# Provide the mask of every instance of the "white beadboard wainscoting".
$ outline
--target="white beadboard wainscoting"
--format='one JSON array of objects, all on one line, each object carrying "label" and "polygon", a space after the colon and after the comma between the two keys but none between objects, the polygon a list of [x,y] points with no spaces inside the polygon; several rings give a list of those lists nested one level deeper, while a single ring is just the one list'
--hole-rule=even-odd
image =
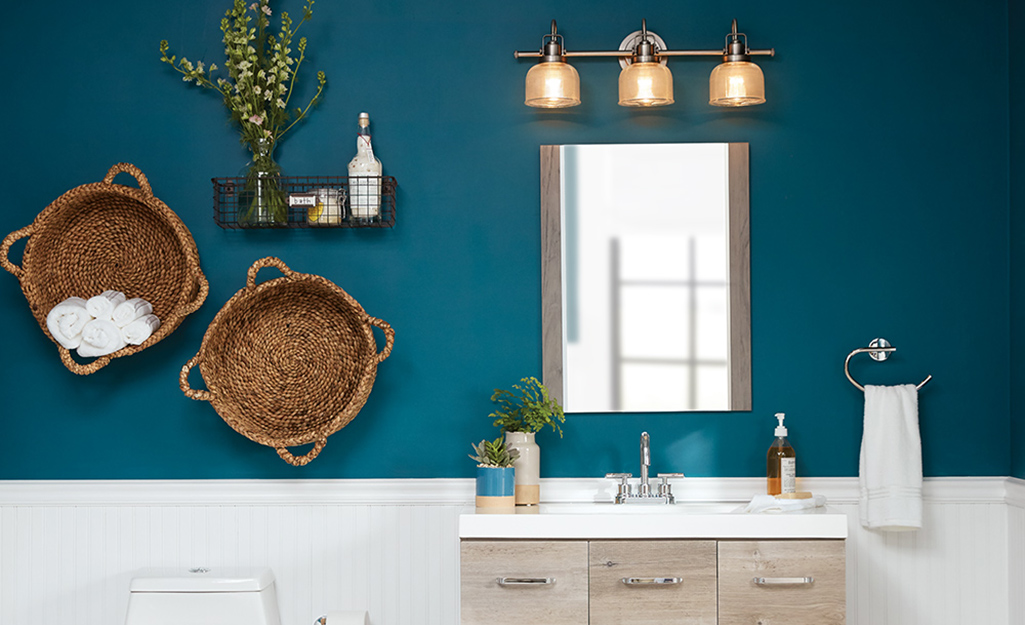
[{"label": "white beadboard wainscoting", "polygon": [[1015,479],[1009,479],[1007,487],[1008,521],[1009,595],[1009,624],[1014,625],[1025,625],[1025,480]]},{"label": "white beadboard wainscoting", "polygon": [[[146,566],[269,566],[275,572],[283,625],[308,625],[331,609],[367,609],[374,625],[458,625],[458,516],[473,503],[472,479],[443,480],[164,481],[0,482],[0,624],[55,623],[113,625],[123,623],[132,571]],[[853,625],[1025,625],[1025,480],[994,478],[928,478],[925,485],[924,527],[920,532],[884,534],[863,530],[857,522],[857,478],[801,479],[800,489],[827,495],[830,505],[849,514],[850,530],[847,551],[848,624]],[[763,489],[764,479],[683,479],[675,488],[681,502],[742,502]],[[542,498],[554,502],[610,500],[610,481],[589,479],[542,479]]]}]

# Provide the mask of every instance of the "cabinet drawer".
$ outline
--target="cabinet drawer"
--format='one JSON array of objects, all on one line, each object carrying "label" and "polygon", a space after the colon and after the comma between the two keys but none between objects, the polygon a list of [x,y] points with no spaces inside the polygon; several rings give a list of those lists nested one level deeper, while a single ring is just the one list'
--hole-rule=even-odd
[{"label": "cabinet drawer", "polygon": [[618,541],[591,541],[590,546],[590,625],[659,625],[667,623],[686,625],[716,625],[716,541],[662,541],[622,540]]},{"label": "cabinet drawer", "polygon": [[845,546],[842,540],[787,541],[722,541],[718,543],[719,571],[719,625],[843,625],[845,621]]},{"label": "cabinet drawer", "polygon": [[461,542],[460,566],[461,576],[460,604],[462,625],[522,625],[526,623],[543,623],[551,625],[588,625],[588,546],[586,541],[465,541]]}]

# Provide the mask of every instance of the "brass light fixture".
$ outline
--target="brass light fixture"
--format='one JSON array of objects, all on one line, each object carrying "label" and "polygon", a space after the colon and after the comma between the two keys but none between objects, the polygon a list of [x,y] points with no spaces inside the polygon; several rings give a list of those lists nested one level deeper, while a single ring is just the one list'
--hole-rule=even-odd
[{"label": "brass light fixture", "polygon": [[621,45],[621,49],[632,49],[632,56],[630,60],[620,59],[620,63],[623,67],[619,77],[619,106],[645,107],[669,105],[673,103],[673,77],[664,60],[657,57],[658,50],[666,48],[663,41],[660,46],[661,39],[646,30],[646,20],[642,20],[642,30],[627,37]]},{"label": "brass light fixture", "polygon": [[540,62],[529,70],[526,77],[525,102],[527,106],[542,108],[562,108],[580,105],[580,89],[579,76],[575,68],[565,62],[563,39],[557,32],[556,20],[552,19],[551,35],[543,36]]},{"label": "brass light fixture", "polygon": [[624,39],[619,50],[571,52],[565,50],[563,37],[557,34],[556,23],[553,19],[551,34],[543,36],[541,50],[537,52],[514,52],[514,58],[539,58],[540,62],[527,73],[525,105],[542,108],[561,108],[580,104],[579,75],[565,60],[569,57],[616,57],[623,67],[619,79],[619,105],[633,107],[648,107],[669,105],[674,102],[672,75],[666,64],[669,56],[723,56],[723,63],[715,68],[710,77],[709,103],[715,106],[732,107],[756,105],[765,102],[764,78],[761,69],[749,59],[757,55],[774,56],[774,49],[750,50],[745,33],[738,33],[736,19],[732,24],[732,32],[726,35],[726,44],[724,50],[668,50],[660,36],[646,29],[646,20],[642,20],[642,29]]},{"label": "brass light fixture", "polygon": [[733,20],[731,33],[726,36],[726,47],[724,51],[723,63],[714,68],[710,76],[709,97],[709,104],[716,106],[745,106],[761,104],[765,102],[764,76],[762,70],[750,60],[750,52],[745,34],[737,32],[737,21]]}]

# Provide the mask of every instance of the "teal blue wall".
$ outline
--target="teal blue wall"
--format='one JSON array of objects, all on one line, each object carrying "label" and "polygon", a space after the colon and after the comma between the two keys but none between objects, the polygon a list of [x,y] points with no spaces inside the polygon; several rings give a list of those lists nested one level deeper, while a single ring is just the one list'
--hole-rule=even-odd
[{"label": "teal blue wall", "polygon": [[[1020,320],[1025,307],[1025,229],[1025,180],[1020,176],[1025,158],[1025,62],[1017,55],[1011,55],[1009,61],[1010,79],[1009,116],[1010,156],[1009,161],[1010,183],[1010,281],[1011,352],[1019,356],[1025,348],[1025,324]],[[1025,404],[1020,391],[1025,385],[1025,368],[1018,358],[1012,358],[1010,391],[1011,413],[1010,431],[1011,449],[1011,475],[1025,479]],[[1009,2],[1008,32],[1015,33],[1025,26],[1025,7],[1021,3]]]},{"label": "teal blue wall", "polygon": [[[211,287],[209,299],[168,340],[85,378],[68,373],[32,317],[14,277],[0,274],[0,319],[4,360],[0,479],[126,478],[470,477],[469,443],[497,435],[488,419],[490,391],[540,371],[538,145],[556,143],[745,141],[750,143],[754,410],[738,414],[570,415],[563,440],[541,433],[545,477],[596,476],[609,471],[636,471],[638,434],[651,432],[654,469],[703,476],[760,476],[777,410],[786,412],[802,475],[856,476],[863,397],[842,375],[844,356],[879,335],[901,350],[886,364],[855,360],[854,374],[865,383],[896,384],[936,377],[920,396],[926,475],[1008,475],[1011,466],[1009,344],[1009,221],[1007,11],[1005,0],[974,3],[889,1],[860,3],[650,2],[587,0],[462,3],[448,0],[318,1],[309,36],[308,87],[317,68],[330,79],[323,103],[277,153],[290,174],[341,174],[354,149],[354,123],[360,110],[372,116],[376,152],[399,183],[397,226],[386,231],[234,232],[218,229],[211,219],[211,176],[233,175],[246,160],[217,97],[187,86],[157,59],[160,38],[193,60],[221,61],[218,22],[228,2],[53,1],[43,9],[23,2],[7,7],[0,53],[8,68],[0,84],[6,119],[0,169],[0,235],[21,228],[64,190],[100,179],[113,162],[130,161],[147,173],[156,194],[180,215],[196,239]],[[243,285],[247,266],[266,255],[279,256],[297,271],[326,275],[398,331],[365,410],[306,468],[294,468],[229,429],[208,404],[187,400],[178,389],[177,370],[195,353],[215,312]],[[673,60],[678,103],[655,111],[633,111],[615,105],[618,64],[604,60],[580,60],[584,106],[548,114],[522,106],[522,82],[530,63],[513,59],[512,51],[536,48],[554,16],[572,50],[612,48],[644,19],[674,48],[717,48],[735,16],[755,47],[776,47],[777,57],[764,61],[769,103],[751,110],[721,111],[705,105],[711,60]],[[1014,471],[1023,473],[1020,412]],[[299,1],[286,0],[283,7],[299,14]]]}]

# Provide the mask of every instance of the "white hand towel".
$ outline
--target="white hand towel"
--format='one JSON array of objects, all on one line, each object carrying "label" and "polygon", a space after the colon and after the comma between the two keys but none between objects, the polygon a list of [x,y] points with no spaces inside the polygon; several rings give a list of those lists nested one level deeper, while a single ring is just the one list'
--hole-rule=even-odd
[{"label": "white hand towel", "polygon": [[47,315],[47,328],[54,339],[67,349],[74,349],[80,346],[82,340],[81,333],[87,322],[93,319],[86,309],[86,300],[76,297],[70,297],[52,308]]},{"label": "white hand towel", "polygon": [[112,313],[112,321],[120,328],[124,327],[135,320],[152,313],[153,309],[151,304],[143,298],[133,298],[127,300],[116,307]]},{"label": "white hand towel", "polygon": [[813,495],[812,497],[803,499],[778,499],[772,495],[756,495],[742,511],[749,513],[784,513],[810,509],[824,506],[826,502],[825,496],[821,495]]},{"label": "white hand towel", "polygon": [[86,309],[95,319],[110,320],[115,308],[126,301],[126,297],[123,292],[112,290],[108,290],[87,300]]},{"label": "white hand towel", "polygon": [[85,325],[82,334],[82,342],[78,349],[78,354],[84,357],[97,357],[110,354],[126,346],[126,342],[122,339],[121,329],[117,328],[111,321],[103,319],[94,319]]},{"label": "white hand towel", "polygon": [[860,498],[859,505],[861,523],[864,527],[886,531],[916,530],[922,527],[922,473],[921,444],[918,419],[918,398],[916,385],[909,384],[898,386],[865,386],[864,430],[859,463]]},{"label": "white hand towel", "polygon": [[132,345],[140,345],[152,335],[160,326],[160,320],[156,315],[148,314],[130,323],[121,329],[121,334],[125,342]]}]

